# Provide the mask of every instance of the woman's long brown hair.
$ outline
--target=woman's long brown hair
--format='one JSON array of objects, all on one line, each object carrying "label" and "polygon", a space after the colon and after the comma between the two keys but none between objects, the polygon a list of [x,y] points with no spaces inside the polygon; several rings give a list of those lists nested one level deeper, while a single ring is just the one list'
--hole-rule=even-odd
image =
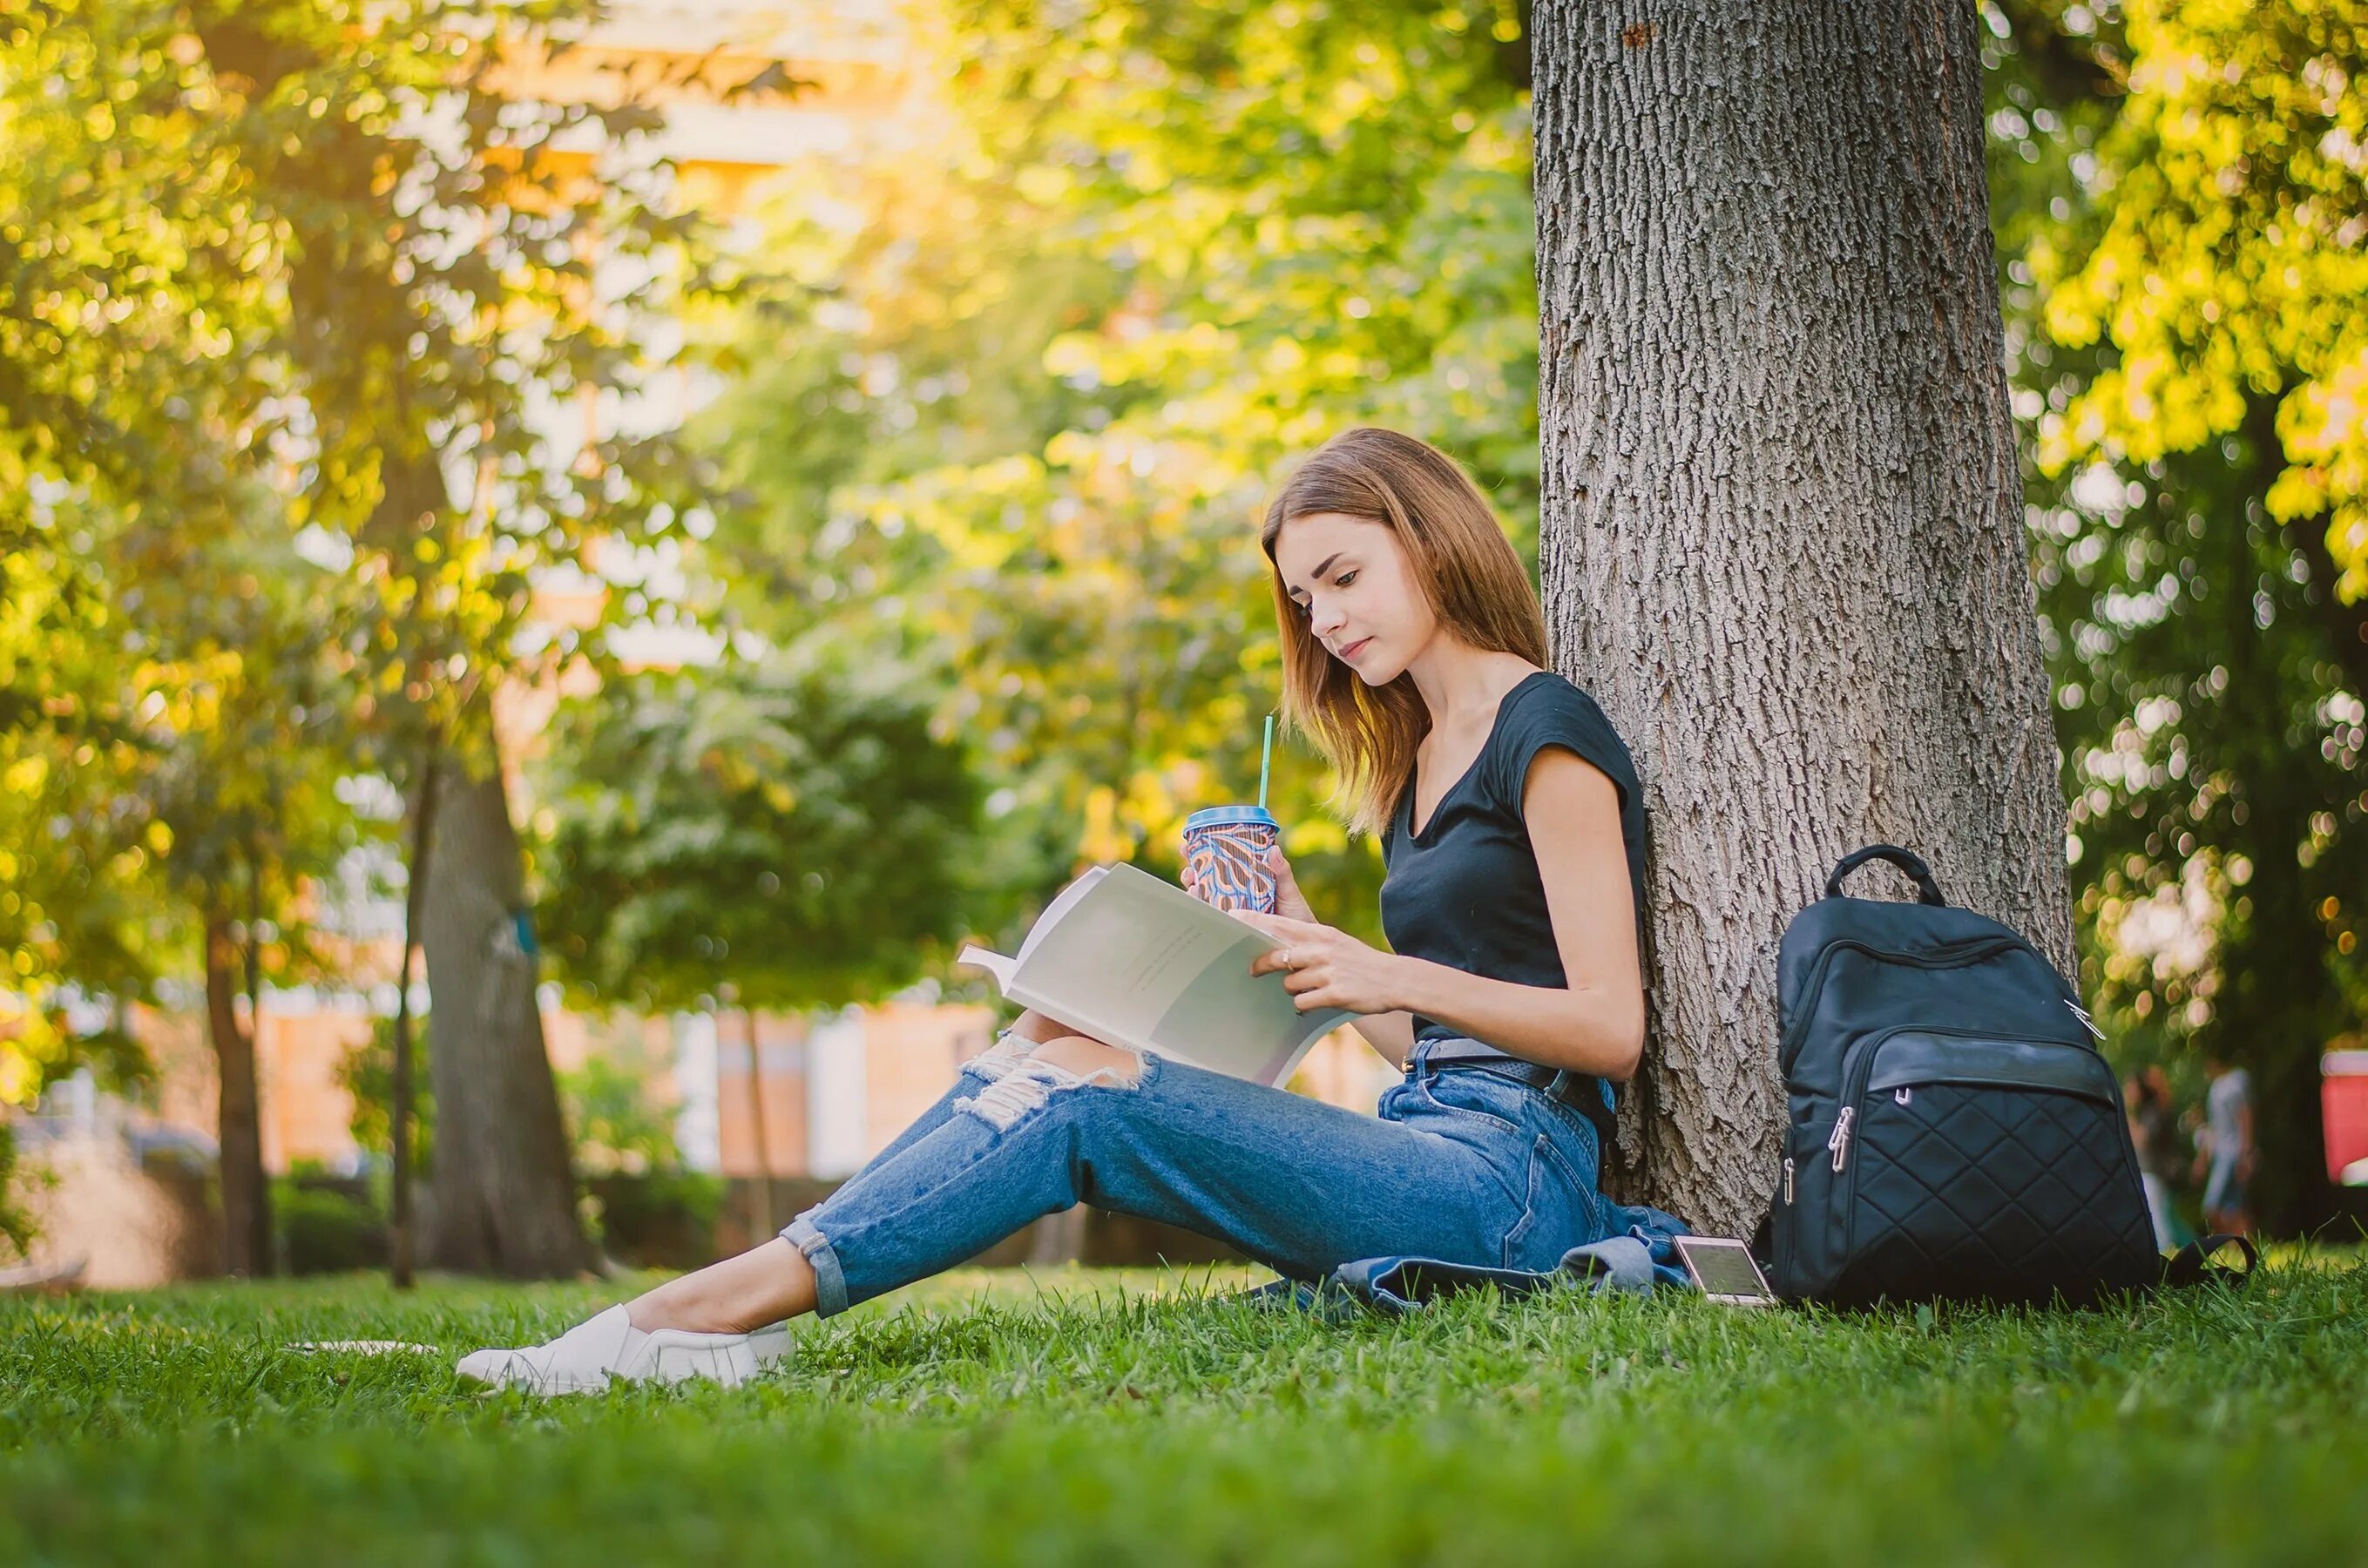
[{"label": "woman's long brown hair", "polygon": [[[1544,668],[1548,658],[1545,630],[1538,597],[1483,492],[1452,458],[1416,437],[1371,426],[1345,431],[1326,442],[1294,469],[1268,506],[1260,540],[1271,566],[1282,526],[1295,517],[1332,512],[1392,528],[1411,562],[1414,576],[1442,627],[1475,649],[1516,653]],[[1283,653],[1285,721],[1313,740],[1341,778],[1338,801],[1353,830],[1381,834],[1394,811],[1431,718],[1410,676],[1403,673],[1385,686],[1371,687],[1326,650],[1275,567],[1270,574]]]}]

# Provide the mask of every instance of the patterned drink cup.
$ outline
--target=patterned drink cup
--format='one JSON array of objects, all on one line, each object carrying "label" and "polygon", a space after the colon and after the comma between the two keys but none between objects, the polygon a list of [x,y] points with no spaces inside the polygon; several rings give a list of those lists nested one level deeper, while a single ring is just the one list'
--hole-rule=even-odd
[{"label": "patterned drink cup", "polygon": [[1254,806],[1228,806],[1201,809],[1188,816],[1182,834],[1183,853],[1204,898],[1219,905],[1270,914],[1276,910],[1278,889],[1275,874],[1266,864],[1266,854],[1279,844],[1279,824],[1265,809]]}]

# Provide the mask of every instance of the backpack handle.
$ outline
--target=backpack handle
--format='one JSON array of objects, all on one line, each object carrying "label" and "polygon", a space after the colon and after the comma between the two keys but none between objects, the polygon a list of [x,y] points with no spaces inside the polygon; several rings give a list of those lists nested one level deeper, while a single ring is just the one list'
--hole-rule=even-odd
[{"label": "backpack handle", "polygon": [[1824,895],[1828,898],[1843,896],[1841,883],[1851,871],[1871,859],[1880,858],[1896,866],[1914,881],[1919,892],[1919,903],[1930,905],[1945,905],[1946,902],[1926,863],[1912,852],[1890,845],[1871,845],[1853,852],[1840,861],[1827,879]]}]

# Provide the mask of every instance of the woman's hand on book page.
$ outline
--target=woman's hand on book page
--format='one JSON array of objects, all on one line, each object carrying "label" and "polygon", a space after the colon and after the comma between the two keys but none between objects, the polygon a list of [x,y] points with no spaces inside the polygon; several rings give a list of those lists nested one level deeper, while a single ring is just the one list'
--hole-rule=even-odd
[{"label": "woman's hand on book page", "polygon": [[[1285,917],[1314,923],[1316,917],[1295,881],[1288,861],[1279,847],[1269,849],[1266,864],[1277,879],[1277,914]],[[1182,869],[1181,884],[1186,891],[1231,913],[1234,905],[1228,898],[1211,899],[1201,892],[1189,859]]]},{"label": "woman's hand on book page", "polygon": [[1403,960],[1378,950],[1341,930],[1308,921],[1236,911],[1235,916],[1283,944],[1254,957],[1248,970],[1253,975],[1280,971],[1299,1012],[1331,1006],[1362,1016],[1389,1013],[1402,1006],[1394,997],[1395,978]]}]

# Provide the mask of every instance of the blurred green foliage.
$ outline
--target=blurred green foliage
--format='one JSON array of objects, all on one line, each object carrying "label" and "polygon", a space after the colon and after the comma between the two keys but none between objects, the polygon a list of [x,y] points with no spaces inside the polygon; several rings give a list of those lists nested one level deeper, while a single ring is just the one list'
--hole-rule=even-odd
[{"label": "blurred green foliage", "polygon": [[366,1183],[323,1178],[316,1173],[298,1173],[271,1182],[270,1210],[274,1221],[279,1271],[297,1276],[344,1273],[381,1265],[385,1260],[387,1239],[382,1206],[373,1202]]},{"label": "blurred green foliage", "polygon": [[2354,2],[2090,6],[2035,2],[1991,9],[1991,179],[2017,414],[2025,430],[2030,537],[2055,684],[2084,983],[2124,1065],[2161,1060],[2187,1096],[2200,1095],[2203,1050],[2252,1068],[2262,1163],[2255,1191],[2261,1213],[2282,1229],[2323,1219],[2331,1199],[2321,1163],[2317,1058],[2322,1048],[2368,1017],[2368,959],[2360,952],[2368,876],[2368,597],[2337,493],[2295,510],[2306,472],[2335,472],[2298,432],[2296,409],[2317,406],[2368,343],[2360,267],[2368,214],[2356,134],[2368,112],[2360,44],[2368,14]]},{"label": "blurred green foliage", "polygon": [[[522,638],[534,574],[583,562],[594,540],[631,541],[690,478],[666,432],[632,428],[613,410],[677,371],[647,341],[648,312],[710,292],[699,216],[666,210],[670,166],[645,153],[657,119],[630,91],[575,105],[521,98],[502,76],[594,13],[584,1],[60,0],[0,15],[0,957],[26,1009],[0,1041],[0,1099],[21,1102],[71,1059],[57,1006],[71,992],[141,997],[200,962],[193,926],[232,933],[202,949],[239,991],[302,977],[307,886],[380,823],[344,786],[360,777],[411,789],[438,759],[481,773],[494,762],[489,698],[494,683],[604,649],[575,628]],[[552,410],[579,399],[594,411],[578,444],[552,439]],[[617,154],[595,172],[573,148],[587,135]],[[607,608],[626,618],[649,608],[620,593]]]},{"label": "blurred green foliage", "polygon": [[[957,4],[935,37],[964,120],[942,148],[845,172],[825,196],[777,215],[768,245],[784,276],[738,319],[738,350],[753,368],[700,426],[732,488],[696,556],[729,623],[780,641],[818,635],[920,663],[944,680],[943,715],[974,739],[989,779],[996,874],[1025,905],[1087,862],[1128,858],[1172,871],[1184,814],[1254,790],[1262,716],[1279,699],[1278,656],[1255,522],[1276,466],[1341,427],[1383,421],[1444,441],[1490,484],[1516,542],[1535,552],[1535,334],[1525,53],[1514,7],[1108,4],[1058,16],[1031,7]],[[1289,848],[1326,917],[1374,936],[1378,858],[1318,809],[1330,783],[1311,757],[1286,754],[1273,776]],[[762,364],[764,347],[788,337],[803,351]]]},{"label": "blurred green foliage", "polygon": [[[349,1131],[361,1153],[380,1162],[391,1160],[391,1127],[393,1095],[393,1017],[375,1017],[370,1041],[348,1050],[339,1060],[335,1073],[336,1082],[350,1097]],[[416,1170],[426,1171],[432,1166],[436,1117],[432,1082],[422,1073],[413,1083],[410,1156]],[[415,1020],[414,1050],[425,1057],[432,1019]]]},{"label": "blurred green foliage", "polygon": [[2090,181],[2096,232],[2034,244],[2027,255],[2050,336],[2070,350],[2107,342],[2114,352],[2066,408],[2038,420],[2039,463],[2053,472],[2094,454],[2135,464],[2204,448],[2245,431],[2259,399],[2272,403],[2278,452],[2264,501],[2272,519],[2320,530],[2344,600],[2368,598],[2368,12],[2354,0],[2131,0],[2103,12],[2094,26],[2118,26],[2123,97],[2098,146]]},{"label": "blurred green foliage", "polygon": [[780,653],[768,661],[618,676],[556,716],[538,815],[541,940],[580,998],[655,1012],[715,1005],[724,981],[748,1006],[812,1007],[880,995],[916,978],[962,931],[980,793],[962,745],[933,731],[928,705],[895,670],[817,663]]}]

